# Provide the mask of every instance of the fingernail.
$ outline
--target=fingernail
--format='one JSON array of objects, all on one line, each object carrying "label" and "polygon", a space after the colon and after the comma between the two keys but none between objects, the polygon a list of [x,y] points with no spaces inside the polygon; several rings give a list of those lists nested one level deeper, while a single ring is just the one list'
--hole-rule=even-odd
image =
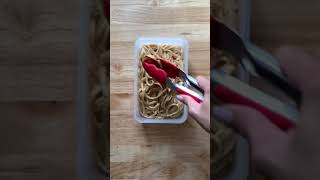
[{"label": "fingernail", "polygon": [[176,98],[180,101],[184,100],[182,99],[184,98],[180,95],[177,95]]},{"label": "fingernail", "polygon": [[226,108],[222,107],[214,107],[213,110],[213,115],[215,119],[227,124],[229,124],[233,121],[234,115],[233,117],[233,112],[230,110]]}]

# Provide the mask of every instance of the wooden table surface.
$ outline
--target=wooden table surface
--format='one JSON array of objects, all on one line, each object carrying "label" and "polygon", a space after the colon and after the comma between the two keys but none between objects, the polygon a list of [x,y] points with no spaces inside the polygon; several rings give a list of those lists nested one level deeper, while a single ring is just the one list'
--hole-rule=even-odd
[{"label": "wooden table surface", "polygon": [[75,104],[65,102],[61,103],[39,102],[16,102],[14,103],[0,103],[1,120],[0,133],[0,179],[7,179],[16,180],[20,179],[35,180],[75,179],[75,124]]},{"label": "wooden table surface", "polygon": [[23,179],[34,180],[75,179],[75,102],[74,104],[75,93],[77,50],[78,15],[79,3],[75,0],[68,1],[60,0],[55,1],[45,0],[34,0],[30,1],[20,0],[2,0],[0,5],[0,104],[1,125],[0,130],[0,179],[9,179],[14,180]]},{"label": "wooden table surface", "polygon": [[304,2],[297,0],[281,0],[283,1],[271,0],[267,1],[261,0],[252,0],[252,24],[251,28],[252,34],[252,40],[260,46],[273,52],[278,47],[287,45],[299,47],[308,50],[312,51],[317,54],[320,52],[320,14],[319,10],[320,6],[320,1],[314,0],[309,0],[308,2]]},{"label": "wooden table surface", "polygon": [[[0,98],[1,125],[0,130],[1,143],[0,158],[0,179],[74,179],[74,162],[75,104],[71,102],[75,95],[76,74],[75,69],[77,44],[76,43],[78,28],[77,1],[50,0],[38,0],[28,1],[34,3],[38,7],[35,20],[26,13],[28,18],[17,19],[15,14],[31,7],[18,4],[21,8],[9,13],[5,10],[8,2],[21,2],[21,0],[0,1],[0,87],[1,91]],[[133,63],[133,42],[139,35],[153,35],[157,31],[162,30],[158,35],[177,35],[188,39],[191,47],[191,73],[196,75],[200,74],[207,75],[209,66],[206,61],[209,57],[208,42],[207,25],[208,2],[195,0],[191,1],[147,0],[112,0],[112,24],[118,31],[112,30],[112,83],[111,89],[112,101],[111,126],[112,160],[112,174],[115,179],[133,179],[144,174],[149,177],[153,175],[158,179],[166,179],[170,174],[174,177],[196,175],[207,177],[208,171],[208,147],[209,137],[191,120],[181,126],[151,126],[143,127],[135,123],[132,118],[133,98],[132,99],[133,85],[132,69]],[[259,45],[268,49],[273,50],[281,45],[294,45],[319,52],[320,37],[319,0],[309,0],[307,4],[297,0],[268,0],[253,0],[252,39]],[[164,18],[163,14],[173,16],[177,18]],[[62,101],[55,104],[47,103],[51,101]],[[24,28],[21,34],[17,25]],[[179,174],[189,169],[189,174]],[[129,146],[131,150],[130,154],[126,154]],[[144,22],[150,28],[145,28]],[[155,14],[162,14],[158,18]],[[31,39],[28,32],[32,34]]]},{"label": "wooden table surface", "polygon": [[190,47],[190,73],[193,75],[202,75],[209,76],[210,57],[209,46],[209,0],[154,1],[111,0],[111,85],[111,99],[111,121],[110,125],[111,129],[111,152],[110,162],[111,170],[111,179],[201,179],[209,179],[210,170],[210,146],[209,135],[196,124],[190,117],[184,125],[142,125],[137,123],[133,118],[133,112],[134,108],[133,104],[134,70],[134,43],[137,38],[141,36],[158,36],[181,37],[188,39]]},{"label": "wooden table surface", "polygon": [[77,61],[77,46],[79,15],[79,2],[76,0],[67,1],[61,0],[54,1],[46,0],[34,0],[30,1],[20,0],[13,0],[7,1],[0,1],[0,83],[0,101],[49,101],[53,100],[60,101],[68,101],[74,99],[76,67]]}]

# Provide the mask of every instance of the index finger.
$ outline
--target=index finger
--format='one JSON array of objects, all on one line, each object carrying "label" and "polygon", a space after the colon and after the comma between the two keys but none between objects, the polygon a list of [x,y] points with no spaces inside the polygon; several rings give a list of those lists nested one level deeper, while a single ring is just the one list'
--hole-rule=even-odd
[{"label": "index finger", "polygon": [[210,80],[208,78],[201,76],[199,76],[196,78],[198,83],[201,89],[202,88],[206,93],[209,92],[210,94]]}]

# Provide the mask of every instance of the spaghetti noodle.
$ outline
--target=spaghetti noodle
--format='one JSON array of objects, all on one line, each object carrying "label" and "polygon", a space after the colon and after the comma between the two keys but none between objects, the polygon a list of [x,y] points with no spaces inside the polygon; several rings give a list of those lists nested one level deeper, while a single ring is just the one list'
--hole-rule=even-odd
[{"label": "spaghetti noodle", "polygon": [[[181,47],[172,45],[161,45],[151,44],[149,45],[144,45],[141,49],[139,53],[138,76],[139,81],[138,86],[139,110],[142,117],[149,118],[176,118],[182,115],[184,106],[181,102],[176,99],[176,96],[174,91],[162,84],[161,84],[148,75],[148,74],[144,69],[142,65],[143,61],[146,56],[154,56],[155,58],[160,57],[165,59],[175,64],[178,68],[183,69],[183,51]],[[174,81],[178,83],[182,84],[182,80],[177,77]]]}]

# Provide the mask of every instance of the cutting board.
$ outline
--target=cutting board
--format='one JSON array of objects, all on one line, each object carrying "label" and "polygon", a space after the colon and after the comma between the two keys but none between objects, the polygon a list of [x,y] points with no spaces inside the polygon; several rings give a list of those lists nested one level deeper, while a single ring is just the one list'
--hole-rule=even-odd
[{"label": "cutting board", "polygon": [[195,76],[200,75],[209,76],[210,64],[209,37],[209,0],[155,1],[151,1],[111,0],[111,61],[110,72],[111,78],[110,105],[111,111],[110,128],[110,155],[111,179],[209,179],[210,170],[210,142],[209,135],[190,117],[185,124],[179,125],[142,125],[137,123],[133,118],[134,102],[133,92],[135,71],[134,66],[134,44],[136,39],[141,36],[153,36],[180,37],[184,38],[189,42],[190,48],[190,73]]}]

